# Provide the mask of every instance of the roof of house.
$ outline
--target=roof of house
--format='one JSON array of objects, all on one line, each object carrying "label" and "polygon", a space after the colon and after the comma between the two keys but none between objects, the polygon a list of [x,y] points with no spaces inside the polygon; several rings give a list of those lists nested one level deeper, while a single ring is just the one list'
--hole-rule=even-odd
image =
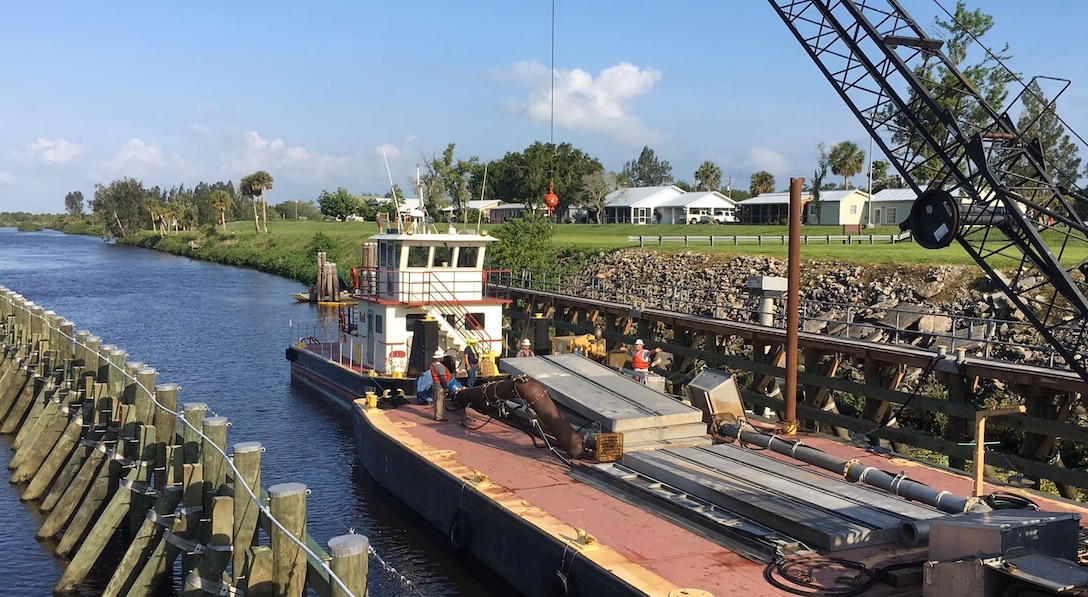
[{"label": "roof of house", "polygon": [[[783,192],[781,193],[767,193],[744,201],[739,205],[789,204],[789,192]],[[820,196],[820,202],[840,202],[856,194],[860,195],[863,200],[866,196],[865,192],[857,189],[849,189],[847,190],[821,191]],[[813,200],[812,192],[806,192],[802,194],[802,200],[806,202]]]},{"label": "roof of house", "polygon": [[730,208],[735,207],[736,202],[716,191],[700,191],[696,192],[686,192],[679,196],[674,200],[670,200],[661,204],[660,206],[694,208]]},{"label": "roof of house", "polygon": [[468,208],[472,210],[481,210],[490,209],[501,204],[502,202],[498,200],[474,200],[468,202]]},{"label": "roof of house", "polygon": [[608,207],[652,207],[670,202],[671,198],[685,194],[683,190],[673,185],[667,186],[641,187],[626,188],[615,191],[606,196],[604,204]]},{"label": "roof of house", "polygon": [[890,189],[884,189],[874,194],[872,198],[872,202],[913,201],[917,198],[917,194],[911,188],[900,188]]},{"label": "roof of house", "polygon": [[526,208],[526,204],[522,203],[501,203],[490,208],[488,208],[492,211],[501,210],[517,210]]}]

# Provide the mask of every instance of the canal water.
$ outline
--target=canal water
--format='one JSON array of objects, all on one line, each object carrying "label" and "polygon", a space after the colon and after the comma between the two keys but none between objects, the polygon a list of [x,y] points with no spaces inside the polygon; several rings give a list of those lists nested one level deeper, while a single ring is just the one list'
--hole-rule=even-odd
[{"label": "canal water", "polygon": [[[493,596],[517,594],[514,589],[474,561],[458,559],[441,534],[372,480],[354,456],[349,420],[308,389],[291,381],[284,353],[293,325],[312,325],[322,314],[313,306],[294,302],[289,293],[305,290],[300,284],[267,274],[105,243],[96,238],[50,232],[21,233],[12,228],[0,228],[0,284],[74,323],[76,330],[87,330],[128,352],[127,360],[144,362],[158,371],[158,383],[179,383],[178,403],[205,402],[210,412],[229,418],[228,447],[243,440],[263,443],[262,486],[291,481],[303,483],[313,491],[308,500],[308,532],[321,544],[352,529],[367,536],[378,553],[395,571],[386,570],[371,557],[369,580],[372,596],[449,595]],[[42,519],[34,506],[20,503],[18,488],[0,482],[0,566],[0,587],[9,595],[49,595],[64,567],[53,557],[50,544],[39,544],[34,537]],[[84,595],[96,595],[108,580],[109,569],[95,572],[82,589]],[[0,448],[0,470],[5,470],[12,453]]]}]

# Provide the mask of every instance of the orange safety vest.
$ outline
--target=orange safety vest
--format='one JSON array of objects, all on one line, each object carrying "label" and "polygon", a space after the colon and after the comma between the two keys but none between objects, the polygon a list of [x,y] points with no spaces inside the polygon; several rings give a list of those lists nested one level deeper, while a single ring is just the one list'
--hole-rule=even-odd
[{"label": "orange safety vest", "polygon": [[[444,365],[440,363],[432,363],[430,370],[432,378],[435,384],[445,388],[452,378],[452,375],[448,368]],[[438,366],[442,366],[439,371]]]},{"label": "orange safety vest", "polygon": [[648,370],[650,365],[650,354],[648,350],[644,349],[634,351],[632,358],[632,367],[636,370]]}]

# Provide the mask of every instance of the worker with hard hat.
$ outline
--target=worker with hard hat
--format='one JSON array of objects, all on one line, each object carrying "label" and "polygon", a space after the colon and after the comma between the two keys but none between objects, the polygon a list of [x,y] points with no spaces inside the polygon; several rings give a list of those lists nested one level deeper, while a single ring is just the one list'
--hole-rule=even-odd
[{"label": "worker with hard hat", "polygon": [[473,387],[475,384],[480,356],[478,351],[476,338],[470,338],[466,340],[466,346],[462,356],[462,364],[467,372],[466,387]]},{"label": "worker with hard hat", "polygon": [[530,357],[535,356],[535,352],[533,350],[531,341],[528,339],[524,339],[521,344],[521,349],[517,352],[516,357]]},{"label": "worker with hard hat", "polygon": [[652,352],[646,349],[642,339],[637,339],[635,343],[635,348],[632,354],[632,367],[636,373],[648,373],[651,363],[652,355],[661,351],[660,347],[655,348]]},{"label": "worker with hard hat", "polygon": [[446,394],[453,377],[452,372],[444,365],[442,361],[445,356],[445,352],[439,348],[433,355],[433,360],[429,370],[433,380],[434,396],[434,419],[437,421],[443,421],[447,420],[444,416],[444,405]]}]

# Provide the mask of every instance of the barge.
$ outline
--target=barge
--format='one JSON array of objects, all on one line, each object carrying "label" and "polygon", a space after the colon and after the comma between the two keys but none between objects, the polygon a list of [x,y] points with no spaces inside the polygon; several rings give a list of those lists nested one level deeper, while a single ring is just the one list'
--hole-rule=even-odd
[{"label": "barge", "polygon": [[[502,301],[485,297],[483,260],[489,236],[454,232],[436,233],[410,229],[378,235],[366,254],[355,308],[342,308],[334,341],[301,338],[286,349],[293,377],[316,389],[351,416],[357,456],[374,478],[447,536],[451,549],[475,557],[528,596],[650,595],[699,597],[733,595],[1000,595],[1014,589],[1032,595],[1067,595],[1088,586],[1088,574],[1080,564],[1082,506],[1056,498],[989,485],[975,496],[971,477],[816,434],[787,439],[757,429],[758,419],[743,410],[737,385],[727,373],[706,370],[690,382],[686,398],[668,396],[576,353],[491,360],[511,352],[501,336]],[[448,420],[437,421],[431,407],[394,398],[411,395],[432,351],[458,353],[472,339],[484,348],[482,382],[453,394]]]}]

